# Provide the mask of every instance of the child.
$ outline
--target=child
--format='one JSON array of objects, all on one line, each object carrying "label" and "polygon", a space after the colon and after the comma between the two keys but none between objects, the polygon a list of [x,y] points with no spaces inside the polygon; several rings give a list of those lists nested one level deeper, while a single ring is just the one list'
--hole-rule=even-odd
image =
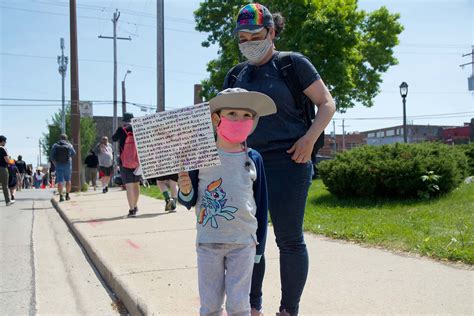
[{"label": "child", "polygon": [[276,113],[276,107],[271,98],[261,93],[253,92],[238,88],[222,90],[215,98],[210,100],[211,117],[216,133],[216,142],[221,162],[220,166],[188,172],[179,173],[179,201],[189,209],[196,205],[197,225],[197,244],[198,278],[201,308],[200,315],[221,315],[224,295],[226,295],[226,310],[228,315],[250,315],[250,304],[249,299],[254,263],[258,264],[264,251],[267,225],[267,190],[262,158],[259,153],[246,147],[246,138],[256,127],[260,117]]}]

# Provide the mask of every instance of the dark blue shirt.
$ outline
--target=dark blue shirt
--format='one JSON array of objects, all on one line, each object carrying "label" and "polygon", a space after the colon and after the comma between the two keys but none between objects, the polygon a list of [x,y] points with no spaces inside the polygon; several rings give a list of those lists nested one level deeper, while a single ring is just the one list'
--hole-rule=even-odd
[{"label": "dark blue shirt", "polygon": [[[265,94],[271,97],[275,103],[277,108],[277,113],[272,115],[259,118],[259,122],[256,129],[248,138],[248,146],[257,150],[263,155],[270,152],[281,151],[286,151],[301,137],[306,133],[307,129],[302,110],[302,107],[296,105],[293,97],[283,78],[280,74],[276,63],[278,52],[276,52],[270,61],[263,65],[257,66],[249,64],[242,69],[234,85],[235,87],[239,87],[251,91],[257,91]],[[294,68],[299,79],[300,86],[305,89],[320,78],[319,74],[308,58],[298,53],[293,53],[293,58]],[[223,88],[227,88],[227,77]]]}]

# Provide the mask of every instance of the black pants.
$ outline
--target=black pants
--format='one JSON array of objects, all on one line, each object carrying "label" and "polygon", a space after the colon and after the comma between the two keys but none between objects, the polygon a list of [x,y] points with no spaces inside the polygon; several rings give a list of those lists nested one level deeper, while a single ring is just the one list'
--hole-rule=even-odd
[{"label": "black pants", "polygon": [[5,167],[0,167],[0,182],[2,186],[3,194],[4,194],[5,202],[8,203],[10,202],[10,196],[9,192],[8,183],[9,173],[7,168]]}]

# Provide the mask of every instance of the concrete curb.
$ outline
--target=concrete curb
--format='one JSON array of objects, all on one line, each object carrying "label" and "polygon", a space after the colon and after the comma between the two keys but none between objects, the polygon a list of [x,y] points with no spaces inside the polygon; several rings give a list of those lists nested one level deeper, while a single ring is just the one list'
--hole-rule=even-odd
[{"label": "concrete curb", "polygon": [[102,278],[119,299],[120,299],[127,309],[130,315],[148,315],[148,306],[138,295],[129,289],[127,285],[122,282],[119,277],[117,277],[113,270],[112,265],[108,264],[93,248],[92,246],[82,234],[74,225],[64,213],[59,204],[53,197],[51,200],[53,206],[67,225],[71,231],[80,243],[91,261],[95,266]]}]

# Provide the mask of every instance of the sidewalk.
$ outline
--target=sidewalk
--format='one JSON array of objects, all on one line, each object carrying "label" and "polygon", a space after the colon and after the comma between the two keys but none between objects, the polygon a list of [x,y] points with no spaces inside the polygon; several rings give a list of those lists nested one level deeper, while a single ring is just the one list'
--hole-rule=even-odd
[{"label": "sidewalk", "polygon": [[[199,307],[195,246],[195,214],[179,205],[176,213],[164,213],[164,201],[141,196],[137,218],[126,218],[128,208],[124,191],[113,189],[107,194],[96,192],[72,194],[72,200],[60,204],[53,200],[54,205],[74,232],[108,284],[123,302],[131,314],[197,315]],[[440,263],[424,258],[394,254],[388,251],[363,247],[349,243],[335,241],[322,237],[306,234],[306,240],[310,257],[310,272],[300,307],[300,315],[343,314],[443,314],[474,315],[474,271],[463,266],[457,267]],[[264,287],[264,303],[265,315],[274,315],[279,305],[280,293],[278,251],[274,241],[273,231],[270,227],[267,241],[267,263]]]}]

